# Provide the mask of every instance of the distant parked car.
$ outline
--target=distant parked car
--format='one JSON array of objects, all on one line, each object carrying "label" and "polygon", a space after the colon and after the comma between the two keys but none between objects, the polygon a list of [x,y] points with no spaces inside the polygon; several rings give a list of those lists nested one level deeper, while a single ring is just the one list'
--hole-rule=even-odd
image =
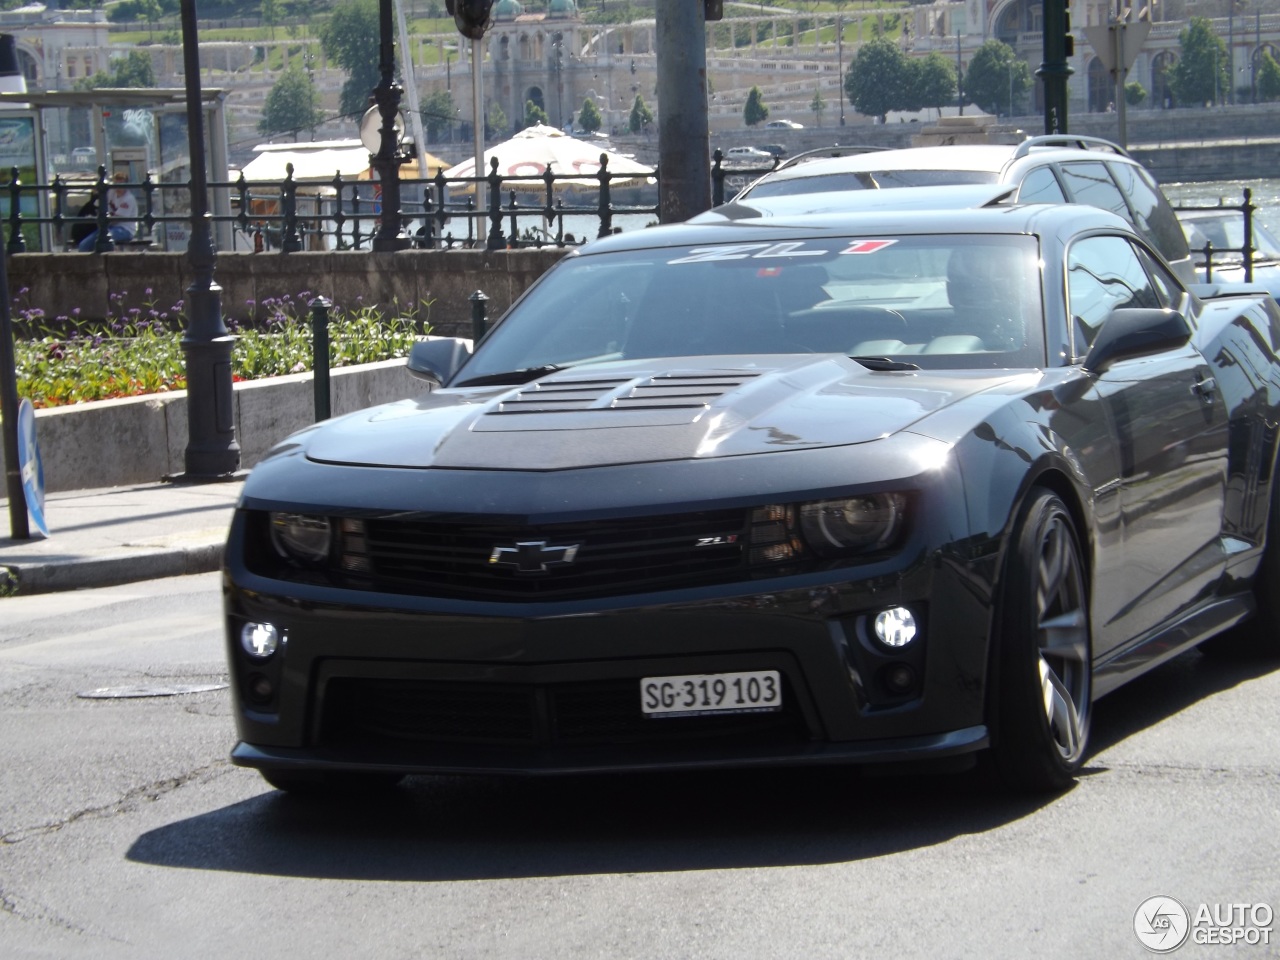
[{"label": "distant parked car", "polygon": [[[1243,254],[1245,243],[1243,214],[1238,210],[1225,208],[1220,210],[1183,211],[1179,214],[1199,278],[1222,282],[1243,282],[1245,278]],[[1254,218],[1252,224],[1253,269],[1252,282],[1263,286],[1280,302],[1280,240]],[[1204,251],[1211,244],[1212,268],[1206,272]]]},{"label": "distant parked car", "polygon": [[726,151],[725,158],[730,161],[767,162],[772,162],[774,158],[773,154],[757,148],[748,146],[736,146]]},{"label": "distant parked car", "polygon": [[763,144],[758,148],[770,154],[774,158],[782,158],[786,157],[788,152],[785,146],[778,144]]},{"label": "distant parked car", "polygon": [[766,128],[775,129],[803,129],[803,124],[790,120],[782,119],[768,121],[765,125]]},{"label": "distant parked car", "polygon": [[833,154],[831,148],[795,156],[748,187],[735,198],[739,200],[797,194],[869,189],[914,188],[929,185],[996,183],[1017,187],[1017,202],[1082,203],[1113,211],[1129,221],[1146,240],[1154,245],[1184,282],[1196,282],[1185,239],[1176,214],[1151,175],[1120,146],[1101,138],[1073,135],[1037,136],[1015,144],[970,144],[881,150],[862,148],[862,152]]}]

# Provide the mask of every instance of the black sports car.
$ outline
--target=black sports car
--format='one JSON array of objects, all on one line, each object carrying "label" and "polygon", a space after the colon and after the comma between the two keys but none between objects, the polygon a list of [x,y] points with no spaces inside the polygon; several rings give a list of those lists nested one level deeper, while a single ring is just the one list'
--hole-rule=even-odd
[{"label": "black sports car", "polygon": [[225,565],[227,644],[239,739],[232,756],[286,790],[391,781],[415,772],[538,773],[960,758],[986,750],[1013,786],[1054,790],[1068,784],[1086,755],[1093,700],[1196,643],[1276,652],[1280,556],[1266,548],[1276,492],[1280,309],[1261,291],[1185,287],[1121,218],[1088,206],[1060,205],[936,211],[888,210],[667,226],[603,239],[578,250],[546,274],[479,342],[440,338],[416,344],[408,364],[431,388],[421,396],[325,422],[283,441],[250,474],[231,529]]}]

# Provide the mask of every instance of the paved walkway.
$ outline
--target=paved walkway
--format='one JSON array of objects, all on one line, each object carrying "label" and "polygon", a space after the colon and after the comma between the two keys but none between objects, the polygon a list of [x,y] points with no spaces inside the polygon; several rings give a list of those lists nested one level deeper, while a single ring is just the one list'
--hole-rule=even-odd
[{"label": "paved walkway", "polygon": [[44,540],[32,526],[32,539],[18,541],[9,536],[11,531],[7,498],[0,501],[0,593],[27,594],[76,589],[218,570],[231,514],[243,486],[239,479],[208,483],[160,483],[48,494],[44,508],[51,536]]}]

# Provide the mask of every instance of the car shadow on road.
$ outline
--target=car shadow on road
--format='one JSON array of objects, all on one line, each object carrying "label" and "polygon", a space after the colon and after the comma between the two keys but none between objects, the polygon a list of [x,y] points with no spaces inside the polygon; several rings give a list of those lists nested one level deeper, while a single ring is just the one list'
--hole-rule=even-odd
[{"label": "car shadow on road", "polygon": [[128,852],[129,860],[161,866],[336,879],[435,881],[721,869],[855,861],[945,842],[959,835],[986,831],[1025,816],[1049,800],[1005,797],[976,775],[869,778],[852,769],[804,769],[540,778],[415,777],[385,795],[309,802],[274,791],[140,835]]},{"label": "car shadow on road", "polygon": [[[251,799],[146,832],[129,848],[129,860],[159,866],[298,877],[425,882],[546,876],[660,872],[851,862],[931,846],[1012,823],[1054,803],[1061,796],[1011,797],[979,772],[877,777],[849,767],[804,768],[542,778],[414,777],[387,793],[309,801],[267,789]],[[1274,670],[1274,664],[1222,661],[1191,651],[1102,701],[1094,714],[1095,753],[1220,692]],[[1086,775],[1106,775],[1105,766],[1086,766]]]},{"label": "car shadow on road", "polygon": [[1122,687],[1114,693],[1095,703],[1090,740],[1090,753],[1096,755],[1136,733],[1172,716],[1205,699],[1276,671],[1280,664],[1274,659],[1212,656],[1193,648]]}]

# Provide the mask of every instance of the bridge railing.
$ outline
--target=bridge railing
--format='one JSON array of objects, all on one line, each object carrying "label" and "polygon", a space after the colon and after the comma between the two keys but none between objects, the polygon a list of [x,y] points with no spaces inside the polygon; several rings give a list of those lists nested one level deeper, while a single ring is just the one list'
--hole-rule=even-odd
[{"label": "bridge railing", "polygon": [[1214,269],[1227,265],[1242,265],[1245,282],[1252,282],[1257,249],[1254,243],[1254,215],[1257,208],[1252,202],[1252,189],[1243,187],[1243,202],[1238,205],[1231,205],[1220,202],[1213,206],[1174,205],[1176,212],[1223,211],[1235,211],[1241,215],[1243,223],[1243,243],[1240,247],[1216,246],[1207,237],[1204,247],[1191,247],[1192,254],[1201,257],[1193,263],[1197,269],[1205,271],[1205,282],[1212,282]]},{"label": "bridge railing", "polygon": [[[636,175],[611,173],[603,155],[598,173],[515,177],[498,175],[496,160],[487,176],[464,178],[401,178],[401,226],[416,248],[566,246],[618,231],[613,218],[627,214],[658,215],[657,203],[614,203],[615,190],[638,182]],[[57,176],[49,183],[25,183],[14,166],[7,182],[0,182],[0,227],[6,252],[76,252],[84,235],[96,233],[92,252],[100,253],[123,247],[134,250],[170,249],[169,235],[182,238],[189,227],[190,184],[157,180],[150,172],[141,183],[108,181],[106,167],[100,167],[93,182]],[[210,203],[210,208],[232,211],[211,216],[217,235],[228,236],[231,251],[370,250],[381,221],[380,182],[337,174],[329,181],[298,181],[290,163],[283,181],[253,181],[241,174],[236,180],[209,182],[211,197],[221,193],[227,204]],[[108,193],[121,187],[131,190],[138,202],[138,216],[114,217],[109,213]],[[123,243],[111,238],[111,226],[124,226],[133,236]],[[488,200],[477,206],[476,186],[483,187]],[[657,171],[639,181],[655,183]]]}]

